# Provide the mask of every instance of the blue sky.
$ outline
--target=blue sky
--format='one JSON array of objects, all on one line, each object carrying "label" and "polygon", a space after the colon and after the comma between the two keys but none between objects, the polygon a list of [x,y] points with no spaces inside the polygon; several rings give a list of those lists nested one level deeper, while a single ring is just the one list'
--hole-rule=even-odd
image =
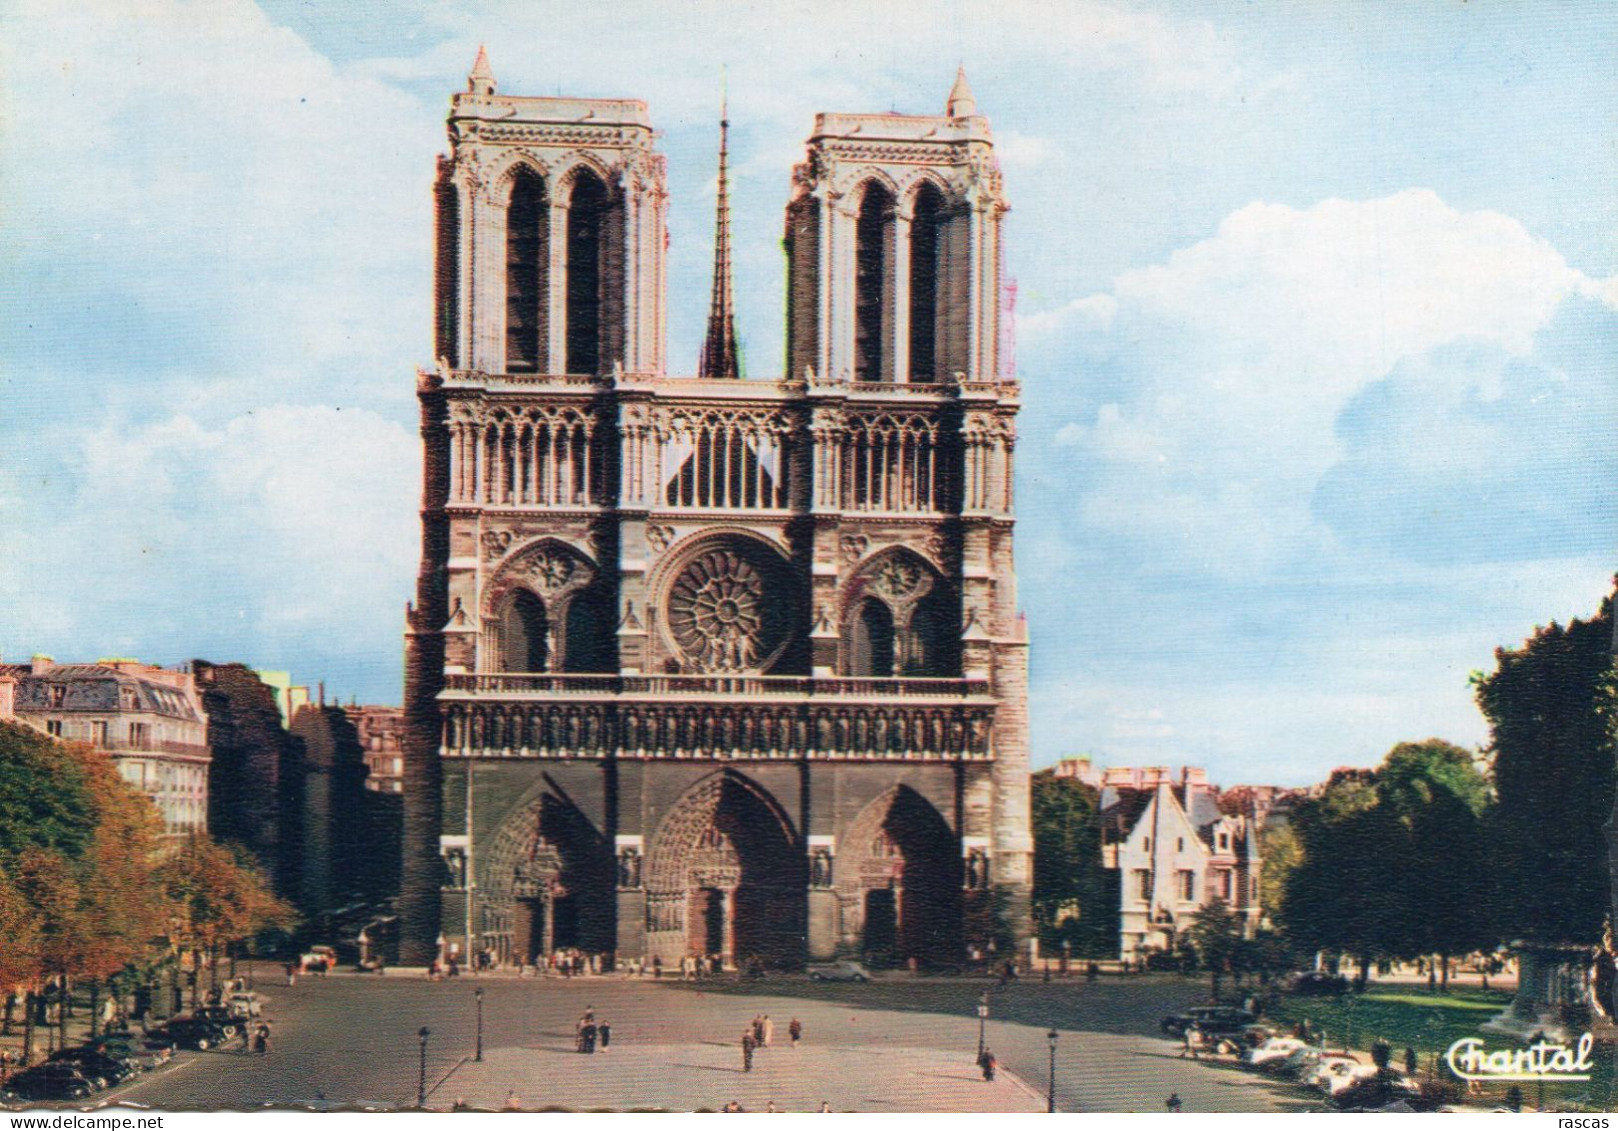
[{"label": "blue sky", "polygon": [[429,360],[430,182],[447,104],[482,41],[505,92],[645,97],[670,159],[670,358],[692,370],[705,315],[720,66],[729,73],[740,329],[754,376],[776,372],[781,352],[781,211],[816,110],[939,112],[959,62],[994,126],[1010,198],[1009,271],[1019,283],[1019,577],[1032,628],[1035,762],[1086,752],[1107,763],[1202,763],[1221,781],[1312,782],[1338,764],[1369,764],[1402,738],[1485,739],[1466,678],[1540,623],[1593,611],[1618,567],[1618,83],[1618,7],[1598,2],[1226,3],[621,3],[93,3],[11,3],[0,15],[3,313],[0,317],[0,648],[6,656],[244,659],[374,701],[398,701],[402,620],[417,557],[413,366]]}]

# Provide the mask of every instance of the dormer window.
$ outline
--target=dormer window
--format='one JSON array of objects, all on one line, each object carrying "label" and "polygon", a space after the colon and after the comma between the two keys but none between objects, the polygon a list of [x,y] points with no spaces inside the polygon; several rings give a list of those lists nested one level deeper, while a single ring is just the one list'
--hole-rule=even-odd
[{"label": "dormer window", "polygon": [[66,687],[63,685],[52,685],[49,689],[49,701],[52,708],[58,709],[64,706]]},{"label": "dormer window", "polygon": [[1227,832],[1220,832],[1217,836],[1217,844],[1220,851],[1228,851],[1230,847],[1230,834]]},{"label": "dormer window", "polygon": [[120,708],[124,710],[133,710],[137,708],[137,699],[135,689],[129,686],[120,686]]}]

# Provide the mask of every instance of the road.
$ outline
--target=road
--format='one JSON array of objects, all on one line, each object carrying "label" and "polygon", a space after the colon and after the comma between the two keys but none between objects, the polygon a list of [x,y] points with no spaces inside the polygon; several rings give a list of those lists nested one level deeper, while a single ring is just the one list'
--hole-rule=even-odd
[{"label": "road", "polygon": [[[1048,1029],[1058,1030],[1056,1107],[1061,1111],[1159,1111],[1173,1091],[1190,1111],[1270,1111],[1302,1108],[1299,1096],[1246,1073],[1178,1058],[1178,1046],[1157,1034],[1158,1019],[1200,998],[1203,985],[1170,975],[1046,984],[1031,980],[999,990],[983,979],[884,978],[868,985],[826,985],[785,977],[749,984],[720,981],[684,984],[675,980],[462,978],[433,983],[414,975],[301,978],[296,988],[261,984],[274,1034],[270,1054],[260,1057],[236,1049],[179,1054],[174,1065],[105,1096],[163,1109],[251,1109],[267,1105],[409,1107],[416,1103],[420,1049],[418,1030],[427,1026],[428,1107],[447,1108],[458,1098],[476,1107],[517,1103],[524,1107],[716,1109],[731,1098],[756,1111],[769,1101],[786,1110],[813,1110],[823,1098],[837,1110],[1040,1111],[1048,1080]],[[612,1050],[592,1058],[572,1052],[575,1020],[587,1007],[612,1023]],[[776,1047],[760,1053],[753,1075],[740,1073],[739,1035],[755,1013],[775,1019]],[[996,1086],[976,1079],[977,1003],[989,991],[987,1040],[1004,1070]],[[484,1063],[475,1062],[477,986],[484,988]],[[806,1028],[803,1049],[786,1049],[786,1024],[795,1015]]]}]

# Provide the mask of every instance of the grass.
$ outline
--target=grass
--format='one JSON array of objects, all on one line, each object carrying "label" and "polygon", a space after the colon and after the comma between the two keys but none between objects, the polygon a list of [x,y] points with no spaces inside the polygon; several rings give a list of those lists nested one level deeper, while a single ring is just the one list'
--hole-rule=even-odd
[{"label": "grass", "polygon": [[[1480,1026],[1509,1005],[1511,993],[1458,987],[1446,993],[1405,986],[1379,989],[1373,983],[1366,993],[1327,997],[1286,996],[1268,1011],[1265,1021],[1286,1029],[1306,1019],[1325,1035],[1328,1046],[1366,1050],[1379,1038],[1392,1045],[1394,1066],[1403,1067],[1406,1046],[1418,1052],[1420,1073],[1428,1074],[1453,1042],[1464,1037],[1483,1037],[1491,1049],[1511,1045],[1510,1037],[1484,1032]],[[1583,1082],[1546,1082],[1543,1090],[1547,1106],[1568,1106],[1576,1101],[1605,1111],[1604,1098],[1612,1094],[1615,1073],[1611,1056],[1598,1047],[1592,1080]],[[1509,1084],[1486,1085],[1482,1096],[1469,1097],[1468,1103],[1495,1105],[1504,1101]],[[1534,1081],[1521,1083],[1525,1106],[1537,1103],[1538,1086]],[[1447,1067],[1436,1070],[1448,1077]]]}]

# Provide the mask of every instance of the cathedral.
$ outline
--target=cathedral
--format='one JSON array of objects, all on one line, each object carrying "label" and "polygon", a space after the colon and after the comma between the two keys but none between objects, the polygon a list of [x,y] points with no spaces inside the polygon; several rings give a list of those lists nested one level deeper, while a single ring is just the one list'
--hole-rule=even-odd
[{"label": "cathedral", "polygon": [[783,970],[837,957],[934,970],[1027,945],[1031,872],[1025,625],[1017,610],[1013,550],[1013,450],[1020,391],[1010,370],[1000,236],[1006,203],[989,125],[960,73],[940,115],[818,114],[785,209],[786,375],[771,381],[741,376],[733,319],[724,121],[708,331],[695,374],[669,373],[665,354],[665,165],[645,102],[502,95],[481,50],[464,92],[453,95],[436,192],[435,367],[418,372],[424,475],[422,560],[406,636],[405,841],[402,962],[488,951],[513,964],[574,948],[613,963],[675,965],[691,954]]}]

